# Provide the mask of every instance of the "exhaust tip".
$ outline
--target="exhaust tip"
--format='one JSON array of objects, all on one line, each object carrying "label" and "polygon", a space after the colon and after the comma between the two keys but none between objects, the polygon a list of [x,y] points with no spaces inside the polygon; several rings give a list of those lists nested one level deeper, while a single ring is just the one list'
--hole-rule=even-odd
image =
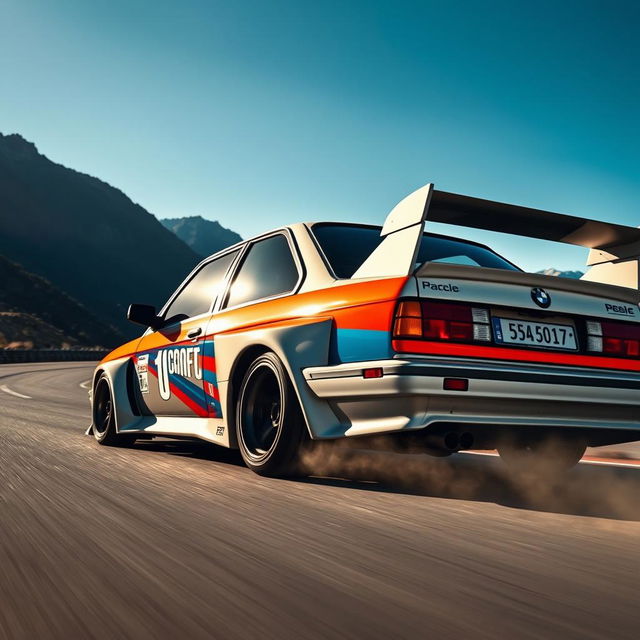
[{"label": "exhaust tip", "polygon": [[474,441],[474,435],[468,432],[465,432],[459,435],[459,449],[469,449],[473,447]]},{"label": "exhaust tip", "polygon": [[447,449],[451,451],[457,451],[460,447],[460,438],[456,432],[450,432],[444,435],[443,441],[444,445]]}]

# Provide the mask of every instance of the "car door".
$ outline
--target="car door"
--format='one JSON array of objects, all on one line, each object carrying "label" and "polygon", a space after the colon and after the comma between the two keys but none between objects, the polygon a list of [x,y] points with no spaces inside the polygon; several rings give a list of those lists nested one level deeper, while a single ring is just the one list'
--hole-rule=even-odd
[{"label": "car door", "polygon": [[240,252],[239,248],[200,264],[170,299],[161,315],[165,325],[157,331],[150,331],[141,338],[135,360],[141,398],[147,413],[159,416],[178,416],[207,417],[209,413],[208,402],[204,389],[205,371],[208,361],[207,346],[206,331],[213,307],[219,294],[223,291],[229,269]]}]

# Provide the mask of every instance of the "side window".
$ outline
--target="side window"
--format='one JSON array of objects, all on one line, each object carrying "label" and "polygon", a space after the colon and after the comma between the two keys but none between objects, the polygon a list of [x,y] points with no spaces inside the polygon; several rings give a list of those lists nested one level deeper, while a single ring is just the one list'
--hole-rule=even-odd
[{"label": "side window", "polygon": [[221,292],[227,270],[240,251],[236,250],[221,257],[205,264],[194,274],[167,309],[164,316],[167,321],[171,320],[180,321],[190,317],[196,316],[207,312],[216,298]]},{"label": "side window", "polygon": [[231,307],[248,302],[282,294],[292,291],[298,281],[299,275],[288,241],[284,235],[278,234],[256,242],[251,245],[232,283],[225,307]]}]

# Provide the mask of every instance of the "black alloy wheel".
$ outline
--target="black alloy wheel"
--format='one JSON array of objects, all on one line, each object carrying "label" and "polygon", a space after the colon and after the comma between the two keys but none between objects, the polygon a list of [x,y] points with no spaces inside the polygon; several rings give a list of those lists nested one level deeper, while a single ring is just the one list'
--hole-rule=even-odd
[{"label": "black alloy wheel", "polygon": [[288,375],[282,363],[274,353],[267,352],[255,359],[245,374],[238,396],[236,422],[237,435],[240,451],[246,465],[260,475],[271,476],[284,476],[293,475],[299,472],[299,458],[306,431],[298,400]]},{"label": "black alloy wheel", "polygon": [[105,373],[103,373],[96,384],[93,395],[93,433],[96,440],[101,444],[109,446],[126,446],[132,444],[135,440],[135,436],[128,434],[118,434],[116,430],[115,404],[109,381]]}]

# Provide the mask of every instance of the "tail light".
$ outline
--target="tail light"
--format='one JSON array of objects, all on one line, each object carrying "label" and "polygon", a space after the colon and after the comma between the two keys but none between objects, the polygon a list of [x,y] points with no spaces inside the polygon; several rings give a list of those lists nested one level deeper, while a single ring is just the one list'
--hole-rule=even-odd
[{"label": "tail light", "polygon": [[640,357],[640,326],[636,326],[624,323],[593,321],[587,321],[587,328],[588,340],[587,347],[590,352],[614,356],[636,358]]},{"label": "tail light", "polygon": [[427,340],[449,341],[458,342],[491,341],[491,333],[489,321],[489,313],[487,309],[470,305],[408,300],[399,302],[396,312],[393,335],[394,338],[417,338]]}]

